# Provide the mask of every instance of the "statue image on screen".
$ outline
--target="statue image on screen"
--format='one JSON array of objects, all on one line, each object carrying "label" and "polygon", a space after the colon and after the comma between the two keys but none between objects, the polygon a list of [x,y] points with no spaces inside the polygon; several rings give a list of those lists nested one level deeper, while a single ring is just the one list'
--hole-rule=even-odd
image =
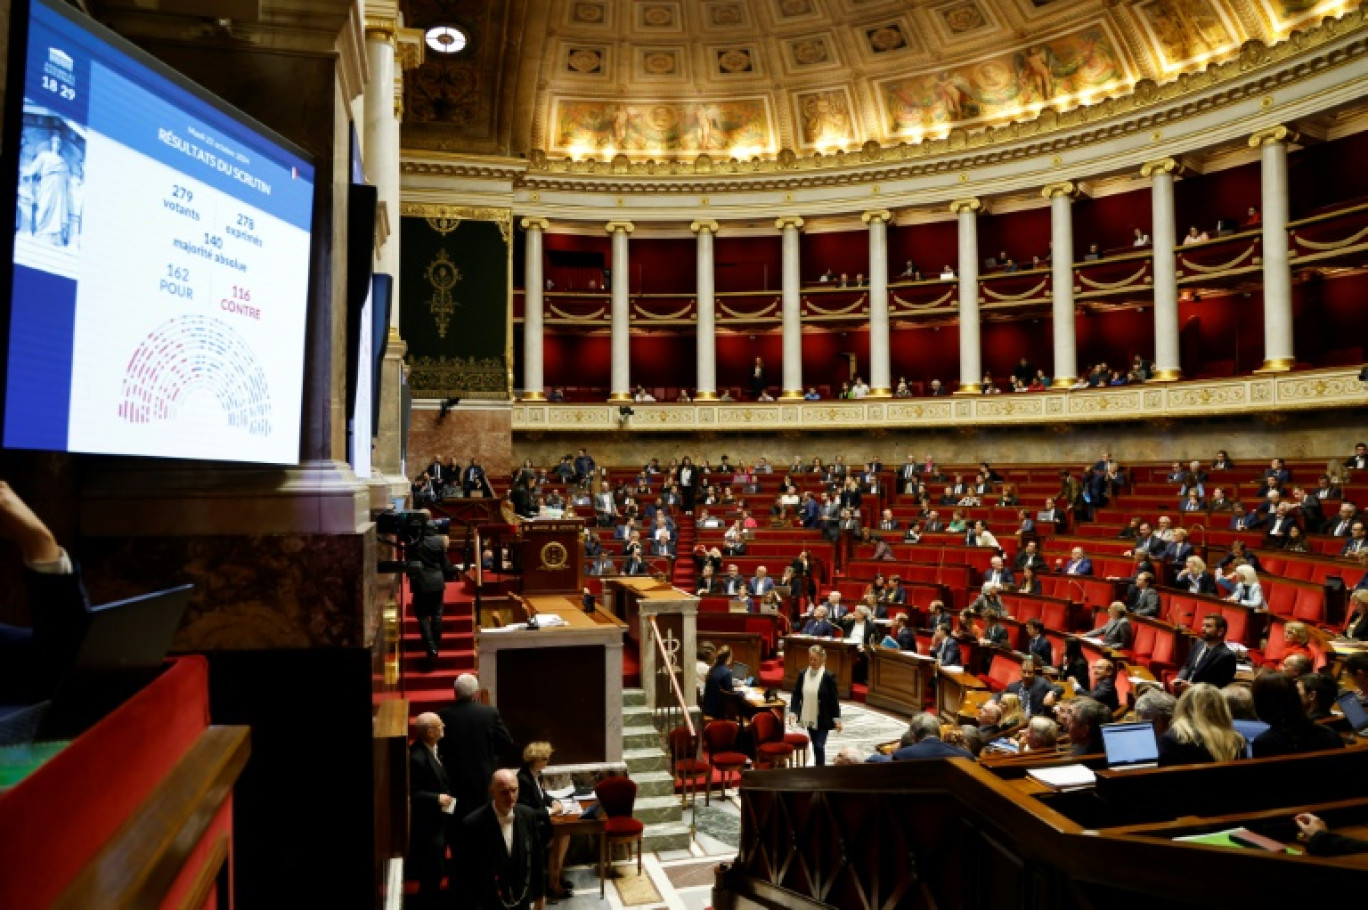
[{"label": "statue image on screen", "polygon": [[85,154],[84,130],[78,125],[26,100],[21,143],[18,196],[17,200],[15,262],[58,274],[69,274],[80,248]]}]

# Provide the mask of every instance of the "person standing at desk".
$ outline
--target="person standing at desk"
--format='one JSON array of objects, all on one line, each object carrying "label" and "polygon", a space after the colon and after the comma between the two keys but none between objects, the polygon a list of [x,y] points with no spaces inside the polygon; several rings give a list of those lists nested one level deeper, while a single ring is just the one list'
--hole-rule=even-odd
[{"label": "person standing at desk", "polygon": [[725,714],[725,693],[734,693],[734,682],[731,669],[732,653],[730,647],[724,645],[718,650],[707,675],[703,697],[703,710],[705,715],[714,718],[723,718]]},{"label": "person standing at desk", "polygon": [[572,884],[562,877],[564,859],[569,843],[569,835],[555,833],[550,817],[562,813],[562,805],[542,788],[540,778],[548,764],[553,751],[549,742],[541,741],[528,744],[523,751],[523,764],[518,773],[518,802],[536,812],[541,822],[542,839],[547,858],[547,891],[552,899],[557,900],[573,897]]},{"label": "person standing at desk", "polygon": [[822,646],[814,645],[809,648],[809,669],[801,674],[792,694],[790,704],[790,715],[792,720],[805,729],[811,741],[816,766],[825,766],[825,747],[829,732],[834,728],[838,733],[844,729],[840,717],[840,709],[835,676],[825,669],[826,652]]}]

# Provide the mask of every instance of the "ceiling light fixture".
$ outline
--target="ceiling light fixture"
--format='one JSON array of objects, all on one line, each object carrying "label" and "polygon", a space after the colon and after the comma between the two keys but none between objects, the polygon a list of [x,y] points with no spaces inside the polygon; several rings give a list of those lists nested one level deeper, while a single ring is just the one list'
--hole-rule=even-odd
[{"label": "ceiling light fixture", "polygon": [[457,26],[451,25],[438,25],[430,28],[425,32],[425,41],[428,47],[435,52],[446,55],[454,55],[465,49],[468,43],[468,38],[465,32]]}]

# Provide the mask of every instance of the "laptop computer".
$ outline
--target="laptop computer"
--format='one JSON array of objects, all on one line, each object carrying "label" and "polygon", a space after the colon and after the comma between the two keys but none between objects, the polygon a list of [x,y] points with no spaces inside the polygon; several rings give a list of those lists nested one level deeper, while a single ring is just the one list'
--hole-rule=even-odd
[{"label": "laptop computer", "polygon": [[1368,712],[1353,691],[1341,693],[1337,698],[1337,703],[1354,733],[1363,735],[1368,729]]},{"label": "laptop computer", "polygon": [[1157,739],[1153,725],[1147,722],[1110,723],[1101,726],[1100,731],[1109,768],[1115,770],[1130,770],[1157,767],[1159,757]]},{"label": "laptop computer", "polygon": [[745,663],[734,661],[731,666],[732,673],[734,681],[747,686],[751,685],[753,678],[749,666]]},{"label": "laptop computer", "polygon": [[88,626],[69,671],[58,684],[49,709],[39,725],[39,739],[67,739],[76,736],[111,712],[159,674],[194,587],[188,584],[90,609]]}]

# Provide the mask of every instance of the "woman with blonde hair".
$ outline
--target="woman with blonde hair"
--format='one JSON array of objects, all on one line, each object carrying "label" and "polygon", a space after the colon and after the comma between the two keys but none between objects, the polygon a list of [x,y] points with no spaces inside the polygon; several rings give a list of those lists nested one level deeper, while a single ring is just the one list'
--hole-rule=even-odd
[{"label": "woman with blonde hair", "polygon": [[1252,566],[1245,564],[1237,565],[1234,571],[1236,582],[1232,595],[1226,599],[1231,602],[1256,609],[1264,609],[1266,605],[1258,579],[1257,574]]},{"label": "woman with blonde hair", "polygon": [[1314,664],[1315,656],[1309,646],[1310,634],[1309,629],[1305,623],[1293,620],[1284,624],[1282,633],[1285,649],[1285,655],[1299,654],[1304,656]]},{"label": "woman with blonde hair", "polygon": [[541,821],[540,828],[546,849],[549,895],[555,899],[564,899],[574,896],[570,882],[562,878],[565,857],[569,842],[569,835],[555,833],[550,818],[563,812],[561,803],[550,796],[542,787],[540,776],[549,763],[553,750],[549,742],[539,741],[530,743],[523,750],[523,764],[517,773],[519,787],[518,802],[536,811]]},{"label": "woman with blonde hair", "polygon": [[1204,763],[1233,761],[1244,756],[1246,747],[1244,737],[1234,730],[1231,713],[1224,697],[1216,687],[1206,683],[1196,683],[1187,688],[1177,702],[1170,727],[1159,740],[1159,765]]},{"label": "woman with blonde hair", "polygon": [[1329,480],[1331,485],[1337,487],[1342,487],[1350,481],[1348,469],[1337,459],[1331,459],[1327,464],[1325,475]]},{"label": "woman with blonde hair", "polygon": [[1368,640],[1368,589],[1358,589],[1351,594],[1349,609],[1350,615],[1345,628],[1345,637],[1361,641]]},{"label": "woman with blonde hair", "polygon": [[998,700],[998,704],[1002,711],[1002,717],[999,723],[999,729],[1006,729],[1020,726],[1025,720],[1020,697],[1014,693],[1003,693]]}]

